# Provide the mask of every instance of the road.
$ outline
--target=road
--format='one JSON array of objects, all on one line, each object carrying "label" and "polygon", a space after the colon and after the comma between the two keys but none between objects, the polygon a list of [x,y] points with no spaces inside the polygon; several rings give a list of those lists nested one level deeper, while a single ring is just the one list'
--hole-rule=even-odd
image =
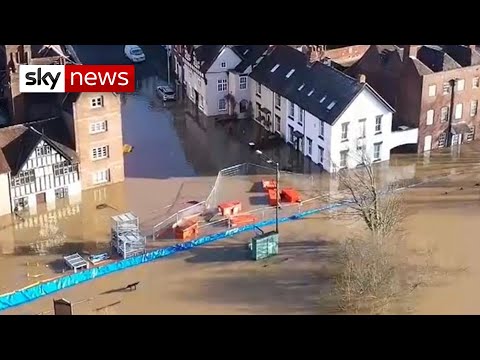
[{"label": "road", "polygon": [[[166,83],[166,50],[160,45],[140,45],[146,54],[146,62],[136,65],[136,93],[122,96],[122,110],[124,142],[134,146],[134,151],[126,157],[125,168],[127,177],[144,178],[159,178],[205,176],[216,175],[219,170],[239,163],[260,161],[247,144],[258,136],[257,125],[250,120],[240,121],[230,128],[226,125],[217,125],[213,119],[202,116],[188,100],[165,105],[156,97],[155,90],[158,85]],[[130,64],[123,52],[124,45],[72,45],[81,62],[87,64]],[[271,151],[264,151],[267,155],[280,162],[283,168],[312,169],[319,171],[319,168],[292,151],[285,143]]]}]

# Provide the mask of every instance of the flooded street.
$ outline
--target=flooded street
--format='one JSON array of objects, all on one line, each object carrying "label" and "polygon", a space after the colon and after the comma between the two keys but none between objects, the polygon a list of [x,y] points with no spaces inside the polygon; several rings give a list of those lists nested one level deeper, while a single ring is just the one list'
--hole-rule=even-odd
[{"label": "flooded street", "polygon": [[[144,46],[148,62],[138,65],[136,93],[122,96],[123,135],[125,143],[133,146],[133,152],[125,156],[126,182],[83,192],[81,204],[59,203],[55,210],[14,221],[9,217],[0,218],[0,293],[29,285],[62,274],[63,266],[61,256],[77,252],[85,254],[98,253],[109,249],[111,215],[131,211],[140,217],[142,231],[149,232],[159,221],[194,202],[205,200],[211,190],[219,169],[246,162],[261,164],[259,159],[249,147],[248,141],[258,142],[264,132],[251,120],[243,120],[230,124],[221,124],[198,113],[188,100],[164,104],[156,95],[155,88],[165,82],[165,51],[158,46]],[[344,235],[341,225],[322,220],[311,219],[283,226],[291,249],[284,264],[266,270],[245,259],[244,244],[249,234],[211,246],[217,250],[197,250],[96,281],[97,286],[81,285],[77,294],[73,288],[66,294],[76,301],[93,295],[95,291],[105,291],[123,282],[143,280],[145,288],[117,309],[116,313],[284,313],[315,313],[317,303],[310,298],[326,286],[318,272],[321,268],[313,257],[315,248],[324,249],[325,241],[332,241]],[[458,148],[448,149],[424,155],[408,154],[393,155],[389,163],[380,163],[378,168],[385,182],[402,181],[411,184],[438,179],[410,192],[408,227],[412,242],[435,241],[440,250],[439,262],[469,267],[480,277],[480,268],[473,264],[480,249],[475,237],[475,220],[480,214],[480,188],[474,185],[480,181],[480,141]],[[313,175],[313,185],[329,183],[331,177],[286,145],[264,149],[265,154],[280,163],[281,168]],[[444,312],[480,311],[472,302],[449,309],[447,300],[433,304],[428,303],[433,297],[460,301],[447,288],[434,290],[419,301],[419,312],[439,311]],[[86,53],[91,63],[126,63],[121,44],[103,47],[82,45],[77,48]],[[238,304],[220,295],[221,284],[249,292],[249,281],[262,296],[245,296]],[[42,311],[46,300],[40,300],[33,310],[14,310],[18,313]],[[209,261],[191,260],[203,252],[210,252]],[[279,295],[277,301],[269,305],[263,302],[273,294]],[[476,280],[462,280],[464,292]],[[299,294],[308,300],[308,306],[297,303]],[[293,284],[288,290],[278,284],[289,281]],[[263,272],[258,281],[248,280],[259,272]],[[189,283],[189,291],[180,286],[180,280]],[[303,289],[295,295],[290,289],[296,286]],[[91,313],[93,304],[88,306],[81,313]],[[161,283],[157,282],[159,272],[162,276]],[[267,287],[272,282],[278,289]],[[152,296],[156,304],[148,304]],[[109,297],[115,301],[117,294]]]}]

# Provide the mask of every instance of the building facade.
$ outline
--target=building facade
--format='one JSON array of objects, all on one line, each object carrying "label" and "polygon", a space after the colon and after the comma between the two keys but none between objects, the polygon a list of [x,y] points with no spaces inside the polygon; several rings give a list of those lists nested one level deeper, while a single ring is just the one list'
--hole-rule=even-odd
[{"label": "building facade", "polygon": [[277,133],[296,149],[329,172],[333,172],[342,168],[353,168],[363,163],[366,157],[375,162],[388,160],[393,146],[406,141],[416,141],[416,130],[392,133],[392,120],[393,108],[367,84],[365,76],[358,80],[320,62],[310,64],[308,56],[289,47],[280,45],[273,47],[253,69],[251,75],[251,96],[254,109],[254,119],[270,132]]},{"label": "building facade", "polygon": [[480,96],[480,55],[475,45],[372,45],[362,58],[346,72],[353,74],[366,74],[372,86],[396,107],[395,124],[418,128],[418,153],[472,141],[476,138],[480,123],[478,112],[478,103]]},{"label": "building facade", "polygon": [[183,84],[186,95],[195,105],[199,110],[207,116],[218,116],[227,115],[245,119],[249,114],[249,103],[250,97],[248,76],[252,67],[268,47],[267,45],[253,45],[249,46],[237,45],[176,45],[173,53],[174,57],[174,70],[178,81]]}]

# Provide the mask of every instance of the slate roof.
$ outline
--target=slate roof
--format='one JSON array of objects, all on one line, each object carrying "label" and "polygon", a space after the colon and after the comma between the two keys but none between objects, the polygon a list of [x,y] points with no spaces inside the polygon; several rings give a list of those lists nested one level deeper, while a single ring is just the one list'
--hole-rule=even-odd
[{"label": "slate roof", "polygon": [[266,52],[270,45],[236,45],[231,48],[239,55],[239,57],[243,60],[236,66],[235,71],[242,73],[250,66],[255,64],[260,57]]},{"label": "slate roof", "polygon": [[282,45],[277,45],[270,50],[253,70],[250,75],[253,79],[296,104],[321,120],[331,125],[335,122],[348,107],[351,102],[366,88],[388,108],[393,111],[392,107],[382,99],[367,83],[361,83],[356,79],[349,76],[328,65],[318,62],[311,66],[306,55],[288,46]]},{"label": "slate roof", "polygon": [[6,127],[0,129],[0,173],[5,173],[10,172],[14,175],[16,175],[40,141],[43,140],[68,160],[74,162],[78,162],[78,157],[75,151],[66,144],[68,140],[64,142],[65,130],[62,126],[63,122],[59,119],[36,123],[28,125],[23,124]]}]

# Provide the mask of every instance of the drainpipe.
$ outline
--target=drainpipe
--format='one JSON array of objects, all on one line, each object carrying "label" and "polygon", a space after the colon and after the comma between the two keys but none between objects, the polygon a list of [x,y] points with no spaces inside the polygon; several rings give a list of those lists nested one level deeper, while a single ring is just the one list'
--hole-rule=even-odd
[{"label": "drainpipe", "polygon": [[454,112],[455,89],[455,87],[457,79],[451,79],[449,82],[451,91],[450,106],[449,116],[448,131],[446,141],[447,139],[447,147],[451,146],[453,136],[452,133],[453,118]]}]

